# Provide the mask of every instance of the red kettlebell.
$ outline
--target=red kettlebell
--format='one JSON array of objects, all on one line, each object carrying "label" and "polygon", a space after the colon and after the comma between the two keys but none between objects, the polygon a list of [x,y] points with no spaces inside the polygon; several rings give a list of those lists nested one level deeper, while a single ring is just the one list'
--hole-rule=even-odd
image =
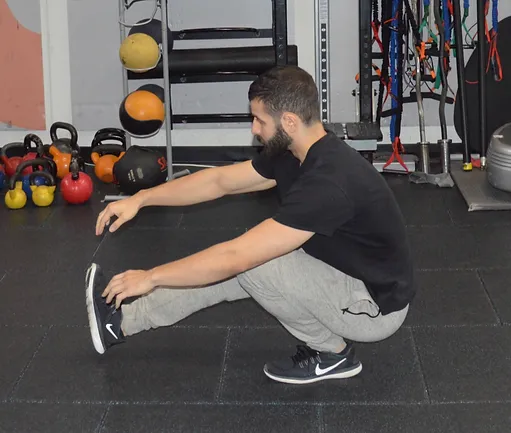
[{"label": "red kettlebell", "polygon": [[[22,161],[23,156],[13,156],[9,157],[8,152],[13,149],[19,148],[20,149],[24,149],[24,144],[20,142],[12,142],[14,143],[9,143],[5,145],[1,148],[0,159],[5,167],[5,172],[8,178],[12,177],[15,173],[18,166]],[[28,169],[27,170],[24,174],[29,174]]]},{"label": "red kettlebell", "polygon": [[93,192],[93,182],[89,175],[82,171],[83,167],[78,151],[74,150],[71,155],[71,161],[69,167],[69,173],[62,178],[60,188],[63,197],[66,202],[70,204],[83,204],[89,200]]},{"label": "red kettlebell", "polygon": [[[42,158],[44,155],[44,145],[41,139],[37,135],[33,134],[28,134],[24,140],[24,145],[26,154],[22,159],[23,162],[33,160],[37,158]],[[33,172],[32,165],[28,170],[28,174]],[[31,146],[32,143],[35,144],[34,150]],[[23,173],[27,175],[27,172]]]}]

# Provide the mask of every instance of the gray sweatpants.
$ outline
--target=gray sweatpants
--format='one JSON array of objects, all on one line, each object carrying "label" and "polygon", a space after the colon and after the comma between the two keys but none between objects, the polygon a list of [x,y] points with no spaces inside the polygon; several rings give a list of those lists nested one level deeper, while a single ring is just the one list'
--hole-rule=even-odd
[{"label": "gray sweatpants", "polygon": [[406,318],[408,308],[383,316],[362,282],[343,273],[299,249],[227,280],[216,284],[199,288],[159,288],[129,304],[122,306],[123,318],[122,329],[127,336],[149,329],[172,325],[200,310],[224,301],[234,301],[251,297],[276,318],[294,336],[316,350],[335,352],[343,348],[345,344],[344,339],[362,342],[371,342],[383,340],[397,331]]}]

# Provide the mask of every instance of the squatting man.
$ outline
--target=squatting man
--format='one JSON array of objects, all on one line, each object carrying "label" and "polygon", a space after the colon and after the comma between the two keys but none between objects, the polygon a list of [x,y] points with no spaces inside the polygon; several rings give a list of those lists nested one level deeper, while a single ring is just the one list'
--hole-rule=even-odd
[{"label": "squatting man", "polygon": [[[100,353],[140,332],[173,324],[206,307],[226,301],[230,302],[251,297],[278,320],[289,333],[303,343],[297,346],[296,354],[266,362],[262,371],[271,379],[285,383],[304,384],[329,379],[349,378],[362,372],[362,365],[355,355],[354,342],[374,342],[383,340],[394,334],[403,323],[415,293],[413,266],[403,217],[394,196],[384,179],[365,158],[322,125],[317,87],[313,79],[306,71],[294,66],[273,68],[259,76],[250,86],[248,97],[253,118],[252,133],[263,146],[263,151],[251,160],[226,166],[209,168],[140,192],[121,201],[111,203],[97,216],[96,235],[102,235],[106,228],[113,233],[147,206],[188,206],[227,196],[277,188],[279,206],[275,214],[235,239],[220,243],[190,256],[146,270],[129,270],[113,277],[106,285],[100,266],[93,262],[86,274],[86,298],[93,346]],[[136,298],[132,303],[123,302],[127,298]]]}]

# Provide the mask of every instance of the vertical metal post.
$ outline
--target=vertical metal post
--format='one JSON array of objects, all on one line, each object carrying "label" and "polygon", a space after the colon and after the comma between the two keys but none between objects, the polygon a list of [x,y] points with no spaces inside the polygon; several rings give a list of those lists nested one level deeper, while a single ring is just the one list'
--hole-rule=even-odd
[{"label": "vertical metal post", "polygon": [[360,122],[365,123],[373,123],[372,95],[372,31],[371,27],[372,15],[371,2],[366,0],[361,0],[359,3],[359,63],[360,73],[359,78],[360,118]]},{"label": "vertical metal post", "polygon": [[272,0],[273,4],[273,18],[274,46],[276,57],[276,66],[288,65],[288,54],[287,21],[287,0]]},{"label": "vertical metal post", "polygon": [[466,92],[465,69],[462,24],[460,0],[453,0],[454,24],[454,29],[456,44],[456,51],[457,71],[459,95],[461,111],[461,139],[464,146],[463,149],[463,166],[465,171],[471,170],[471,162],[469,141],[470,137],[468,133],[467,100]]},{"label": "vertical metal post", "polygon": [[480,137],[479,135],[481,152],[481,168],[485,168],[486,164],[487,134],[487,128],[486,89],[486,60],[487,62],[485,25],[486,21],[485,12],[485,0],[477,0],[477,19],[478,41],[478,46],[479,50],[478,55],[478,83],[479,109],[480,116],[479,120],[480,128]]},{"label": "vertical metal post", "polygon": [[168,34],[168,27],[169,25],[167,0],[159,0],[161,9],[162,37],[162,44],[163,72],[165,95],[165,121],[166,143],[168,171],[168,180],[172,179],[173,175],[172,135],[172,113],[171,96],[170,73],[169,57]]},{"label": "vertical metal post", "polygon": [[[420,171],[429,175],[430,169],[430,165],[429,144],[426,138],[425,115],[422,93],[422,66],[420,56],[416,48],[414,49],[416,65],[416,89],[418,112],[420,136],[420,158],[419,156]],[[415,1],[412,1],[412,11],[417,23],[421,23],[421,12],[420,8]],[[410,27],[410,34],[413,42],[414,42],[415,37],[412,29]],[[414,47],[416,46],[416,43],[413,43]]]},{"label": "vertical metal post", "polygon": [[330,102],[329,74],[330,70],[329,45],[329,0],[315,0],[315,24],[316,46],[316,80],[320,96],[321,104],[321,121],[325,124],[330,122],[330,113],[331,109]]},{"label": "vertical metal post", "polygon": [[[119,12],[120,40],[122,45],[127,35],[126,28],[122,23],[126,22],[125,18],[126,18],[125,0],[119,0]],[[129,94],[129,90],[128,71],[124,68],[122,68],[123,90],[123,99]],[[128,134],[126,134],[126,146],[128,149],[131,145],[131,136]]]}]

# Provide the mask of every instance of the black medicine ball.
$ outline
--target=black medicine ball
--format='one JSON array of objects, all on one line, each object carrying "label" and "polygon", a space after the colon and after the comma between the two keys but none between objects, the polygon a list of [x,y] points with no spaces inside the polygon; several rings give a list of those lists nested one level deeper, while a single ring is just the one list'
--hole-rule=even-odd
[{"label": "black medicine ball", "polygon": [[146,189],[154,187],[165,182],[167,178],[168,172],[167,162],[165,157],[160,152],[135,145],[131,145],[126,153],[114,166],[113,171],[115,179],[121,191],[126,194],[132,195],[143,189]]}]

